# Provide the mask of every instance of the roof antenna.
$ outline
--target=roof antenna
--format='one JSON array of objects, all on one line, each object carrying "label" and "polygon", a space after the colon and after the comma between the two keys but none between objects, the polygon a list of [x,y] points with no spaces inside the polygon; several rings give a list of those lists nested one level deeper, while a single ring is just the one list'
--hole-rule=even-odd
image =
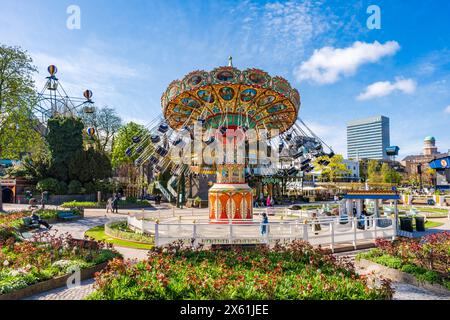
[{"label": "roof antenna", "polygon": [[228,66],[230,67],[234,67],[233,66],[232,58],[233,60],[232,56],[229,56],[228,60],[229,60]]}]

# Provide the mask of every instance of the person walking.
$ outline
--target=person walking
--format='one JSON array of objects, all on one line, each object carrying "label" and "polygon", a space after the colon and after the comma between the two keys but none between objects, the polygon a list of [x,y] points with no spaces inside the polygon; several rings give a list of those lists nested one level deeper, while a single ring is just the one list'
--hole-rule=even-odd
[{"label": "person walking", "polygon": [[113,198],[108,198],[106,206],[106,213],[113,212],[113,205],[112,207]]},{"label": "person walking", "polygon": [[269,194],[266,200],[266,206],[269,207],[271,206],[271,198]]},{"label": "person walking", "polygon": [[262,213],[261,226],[261,234],[263,237],[266,233],[267,235],[267,227],[269,220],[268,222],[268,217],[266,213],[264,212]]},{"label": "person walking", "polygon": [[113,208],[112,212],[114,213],[118,213],[119,196],[119,195],[117,192],[114,196],[113,200],[112,201],[112,208]]}]

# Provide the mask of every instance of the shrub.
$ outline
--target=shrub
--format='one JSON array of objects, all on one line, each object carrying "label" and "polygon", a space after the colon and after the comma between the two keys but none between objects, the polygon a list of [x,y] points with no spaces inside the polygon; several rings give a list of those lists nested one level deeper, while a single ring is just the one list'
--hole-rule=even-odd
[{"label": "shrub", "polygon": [[415,275],[419,280],[438,283],[445,285],[450,281],[450,232],[447,231],[426,236],[420,239],[413,239],[401,238],[393,242],[385,240],[377,240],[376,243],[377,248],[372,250],[367,253],[359,254],[357,258],[365,258],[389,267],[401,270],[408,273]]},{"label": "shrub", "polygon": [[84,184],[84,188],[87,194],[92,194],[97,192],[95,184],[92,182],[88,182]]},{"label": "shrub", "polygon": [[367,278],[357,275],[352,264],[338,260],[328,251],[314,248],[306,242],[298,241],[288,246],[277,245],[273,248],[261,247],[255,250],[208,250],[183,248],[180,243],[173,244],[165,248],[156,248],[149,252],[148,260],[137,263],[112,260],[107,269],[96,275],[96,291],[88,299],[133,299],[166,300],[205,299],[211,300],[286,299],[391,299],[392,293],[389,282],[381,281],[381,287],[370,287]]},{"label": "shrub", "polygon": [[68,192],[68,188],[67,183],[63,182],[65,181],[60,181],[58,184],[57,194],[60,195],[66,195]]},{"label": "shrub", "polygon": [[68,188],[68,194],[74,195],[76,194],[80,194],[82,190],[82,186],[81,182],[80,182],[76,180],[73,180],[69,183]]},{"label": "shrub", "polygon": [[58,193],[60,187],[59,183],[56,179],[52,178],[48,178],[38,182],[36,187],[38,191],[43,192],[43,191],[47,191],[51,193],[56,194]]}]

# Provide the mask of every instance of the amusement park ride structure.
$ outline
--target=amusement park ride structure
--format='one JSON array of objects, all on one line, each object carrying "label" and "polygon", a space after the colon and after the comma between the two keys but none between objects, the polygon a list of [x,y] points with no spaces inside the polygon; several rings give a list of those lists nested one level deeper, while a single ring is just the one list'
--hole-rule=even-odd
[{"label": "amusement park ride structure", "polygon": [[[279,175],[294,177],[314,169],[312,162],[316,158],[323,156],[334,157],[334,152],[326,143],[311,131],[298,116],[301,104],[299,92],[282,77],[272,77],[264,71],[257,69],[249,69],[242,71],[233,66],[231,56],[228,66],[217,68],[211,71],[195,71],[190,73],[181,80],[176,80],[171,83],[161,97],[162,115],[147,125],[146,131],[132,139],[130,147],[126,151],[126,155],[135,159],[135,165],[151,164],[156,172],[163,172],[169,169],[172,177],[169,181],[168,188],[174,190],[174,186],[181,177],[189,174],[202,175],[216,174],[217,183],[209,189],[210,223],[245,223],[253,220],[253,190],[247,184],[248,180],[257,173],[264,176]],[[245,147],[245,155],[241,161],[229,161],[205,164],[199,156],[209,149],[213,149],[213,153],[220,149],[235,152],[239,146],[236,138],[229,139],[231,131],[235,135],[242,134]],[[258,144],[256,152],[258,156],[262,152],[269,156],[269,161],[256,160],[249,147],[249,132],[255,133]],[[180,153],[189,155],[189,161],[175,161]],[[198,126],[205,130],[206,134],[200,134],[201,140],[196,139]],[[325,166],[330,163],[326,160],[321,160],[321,165]],[[283,157],[273,157],[274,153]],[[281,159],[284,166],[279,165]]]},{"label": "amusement park ride structure", "polygon": [[[78,97],[70,97],[56,76],[58,70],[56,66],[50,65],[47,69],[49,73],[44,86],[41,91],[37,93],[37,101],[32,107],[34,116],[38,121],[39,123],[36,130],[43,135],[47,135],[47,124],[48,120],[57,116],[75,116],[81,110],[86,114],[93,114],[95,110],[94,102],[92,100],[92,90],[85,90],[83,94],[84,98]],[[93,128],[87,128],[86,132],[90,137],[93,132]]]}]

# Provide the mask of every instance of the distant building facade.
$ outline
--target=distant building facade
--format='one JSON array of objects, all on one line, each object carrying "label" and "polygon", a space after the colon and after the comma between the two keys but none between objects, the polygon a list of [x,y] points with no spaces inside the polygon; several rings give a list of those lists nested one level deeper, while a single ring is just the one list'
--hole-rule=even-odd
[{"label": "distant building facade", "polygon": [[440,153],[436,145],[436,139],[432,136],[427,136],[424,140],[423,153],[418,155],[410,155],[404,158],[401,163],[405,168],[405,172],[410,175],[411,174],[418,174],[418,165],[421,164],[422,166],[422,174],[429,168],[429,162],[435,159],[443,157],[449,155],[446,153]]},{"label": "distant building facade", "polygon": [[390,133],[389,118],[382,116],[376,116],[347,122],[347,155],[349,159],[366,159],[383,160],[388,159],[386,152],[386,148],[390,147]]},{"label": "distant building facade", "polygon": [[346,166],[349,171],[349,173],[344,175],[344,179],[350,182],[359,182],[360,180],[360,166],[359,161],[355,160],[344,159],[343,162]]}]

